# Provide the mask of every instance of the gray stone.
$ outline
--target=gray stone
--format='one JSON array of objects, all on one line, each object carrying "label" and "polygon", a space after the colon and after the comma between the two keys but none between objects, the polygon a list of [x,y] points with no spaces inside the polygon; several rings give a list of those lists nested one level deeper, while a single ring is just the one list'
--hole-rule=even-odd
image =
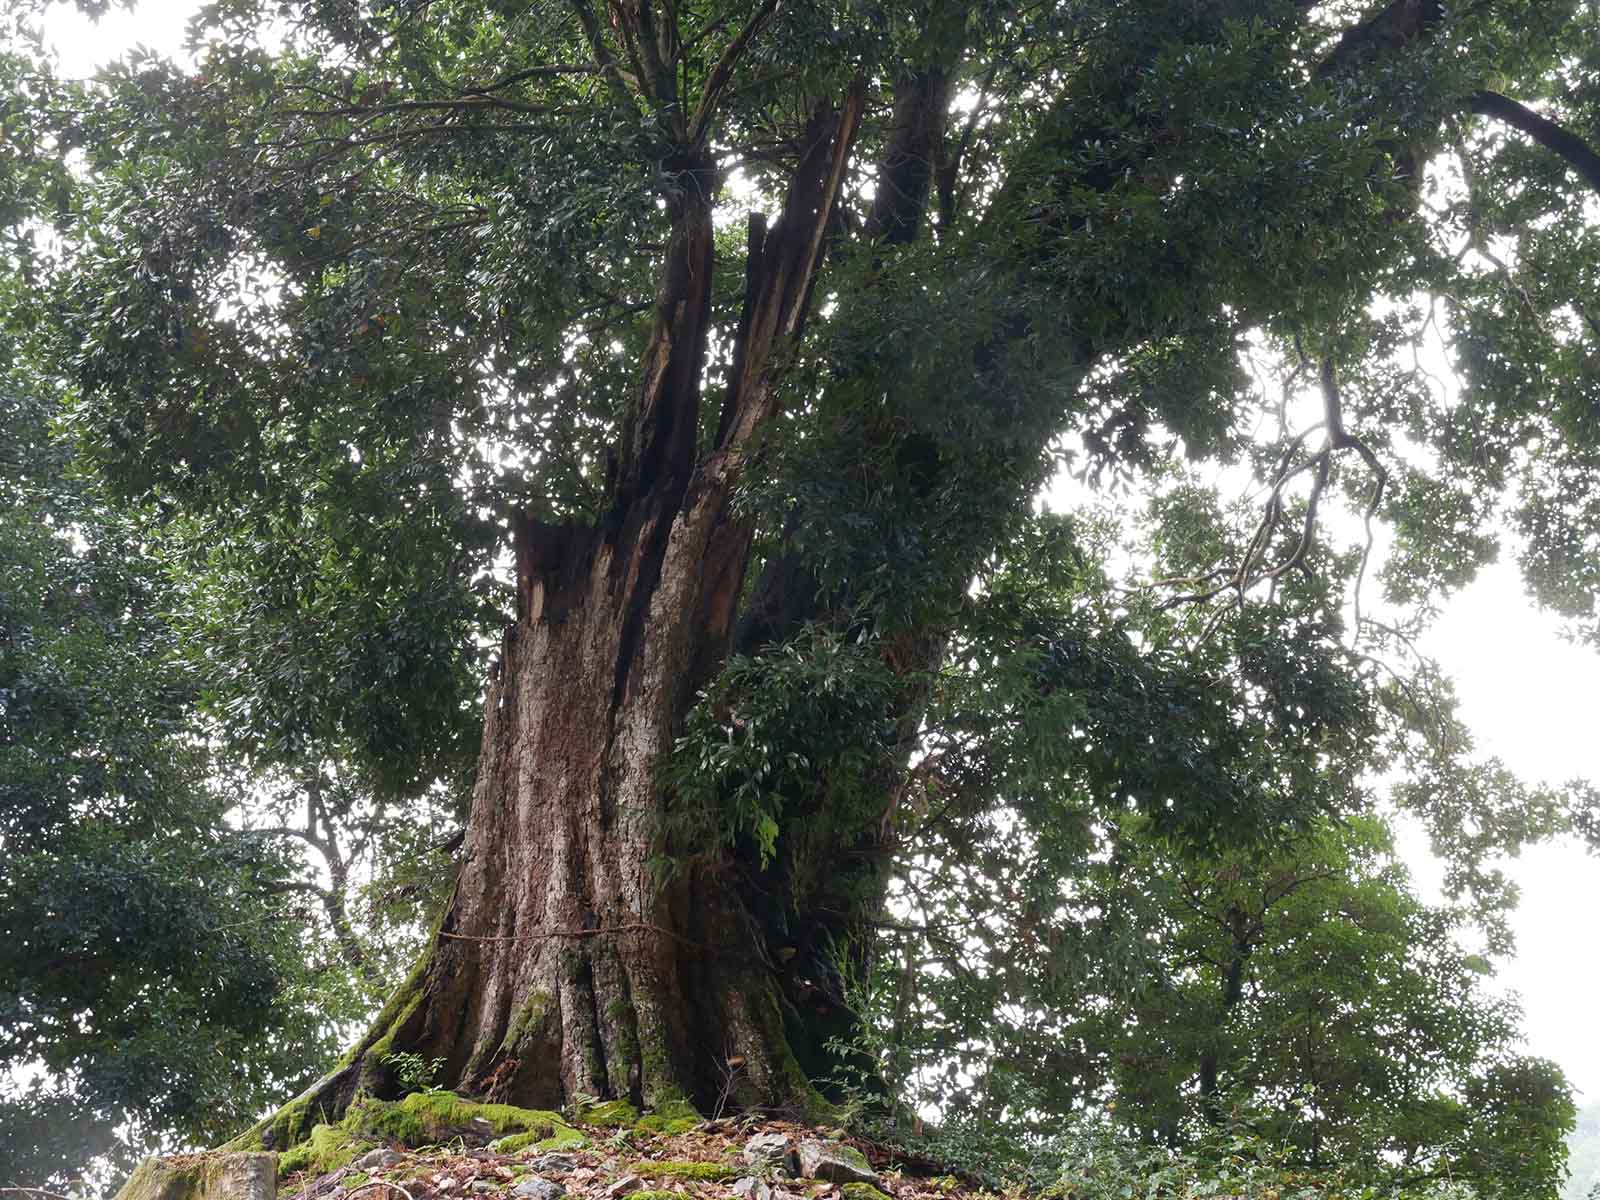
[{"label": "gray stone", "polygon": [[384,1148],[379,1148],[370,1151],[359,1159],[355,1165],[362,1170],[385,1169],[399,1164],[404,1160],[402,1155],[390,1149]]},{"label": "gray stone", "polygon": [[787,1166],[791,1159],[791,1154],[788,1137],[780,1133],[765,1133],[753,1136],[746,1143],[743,1149],[743,1157],[746,1162],[755,1165]]},{"label": "gray stone", "polygon": [[841,1143],[807,1140],[800,1143],[798,1153],[801,1173],[804,1177],[839,1183],[859,1182],[880,1185],[880,1178],[860,1152]]},{"label": "gray stone", "polygon": [[536,1176],[524,1180],[511,1189],[511,1195],[529,1200],[558,1200],[565,1195],[565,1188],[551,1180]]},{"label": "gray stone", "polygon": [[605,1188],[605,1195],[612,1200],[616,1200],[644,1188],[645,1184],[642,1178],[636,1175],[627,1175],[613,1182]]},{"label": "gray stone", "polygon": [[576,1169],[577,1163],[575,1159],[569,1155],[560,1153],[547,1153],[533,1159],[529,1164],[533,1170],[543,1173],[561,1172],[565,1173]]},{"label": "gray stone", "polygon": [[752,1175],[738,1180],[733,1184],[732,1190],[734,1194],[747,1200],[772,1200],[773,1193],[771,1187],[764,1181]]},{"label": "gray stone", "polygon": [[131,1176],[118,1195],[118,1200],[227,1200],[275,1200],[277,1192],[276,1154],[264,1152],[212,1153],[198,1158],[187,1158],[180,1163],[160,1158],[150,1158]]},{"label": "gray stone", "polygon": [[499,1190],[499,1186],[493,1182],[486,1180],[475,1180],[470,1183],[469,1188],[470,1191],[477,1194],[484,1194],[494,1192]]}]

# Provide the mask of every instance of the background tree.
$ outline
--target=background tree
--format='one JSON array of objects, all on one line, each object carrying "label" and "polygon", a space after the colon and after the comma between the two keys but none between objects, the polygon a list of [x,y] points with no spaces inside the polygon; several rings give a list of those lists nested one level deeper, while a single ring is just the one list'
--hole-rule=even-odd
[{"label": "background tree", "polygon": [[110,504],[47,430],[57,406],[26,389],[15,369],[0,382],[0,846],[0,1079],[0,1178],[9,1183],[60,1181],[95,1161],[121,1168],[153,1145],[211,1140],[248,1119],[269,1099],[301,1083],[341,1036],[309,1003],[314,985],[300,965],[299,924],[281,912],[276,898],[293,866],[275,847],[231,831],[223,815],[235,801],[219,780],[194,709],[195,686],[165,615],[174,595],[160,566],[141,553],[139,523]]},{"label": "background tree", "polygon": [[[1316,632],[1316,620],[1335,620],[1358,554],[1289,580],[1251,622],[1216,631],[1198,655],[1160,604],[1132,610],[1107,573],[1107,555],[1170,553],[1217,528],[1182,490],[1155,502],[1147,540],[1114,516],[1070,539],[1066,523],[987,573],[933,701],[913,793],[924,812],[897,860],[882,960],[851,996],[869,1020],[889,1093],[908,1096],[980,1141],[990,1163],[1016,1152],[1020,1131],[1048,1140],[1069,1112],[1092,1124],[1098,1113],[1149,1143],[1205,1156],[1217,1149],[1217,1128],[1242,1122],[1306,1170],[1335,1164],[1394,1188],[1468,1177],[1481,1194],[1555,1194],[1571,1107],[1559,1070],[1518,1058],[1516,1006],[1482,991],[1490,960],[1460,946],[1476,936],[1497,955],[1510,945],[1501,919],[1514,899],[1487,863],[1496,855],[1565,827],[1571,815],[1560,795],[1516,784],[1497,763],[1476,761],[1449,696],[1424,674],[1399,680]],[[1441,833],[1456,903],[1434,909],[1414,898],[1369,790],[1378,776],[1403,772],[1396,796]],[[1140,789],[1168,795],[1179,810],[1215,803],[1274,832],[1247,838],[1151,818]],[[1501,1088],[1528,1101],[1499,1108],[1465,1101]],[[1489,1145],[1521,1145],[1521,1155],[1475,1154]]]},{"label": "background tree", "polygon": [[[77,180],[26,140],[28,125],[10,124],[0,188],[14,236],[0,259],[0,474],[0,905],[0,968],[0,1185],[55,1186],[113,1180],[150,1150],[214,1141],[323,1068],[396,974],[392,958],[416,953],[418,910],[437,900],[437,884],[415,867],[427,859],[428,805],[411,805],[403,825],[332,763],[320,789],[322,763],[276,791],[237,744],[224,745],[206,708],[216,680],[192,624],[222,620],[179,558],[153,553],[161,534],[144,509],[119,502],[99,481],[61,428],[62,404],[12,335],[38,299],[34,289],[52,251],[38,214],[70,209]],[[53,85],[26,56],[7,56],[12,119],[29,103],[44,104]],[[288,842],[268,824],[289,804],[302,807],[317,793],[311,837]],[[325,856],[310,865],[296,847],[313,841]],[[368,870],[374,845],[385,862]]]},{"label": "background tree", "polygon": [[1569,1142],[1569,1164],[1570,1174],[1563,1196],[1569,1200],[1586,1200],[1596,1184],[1600,1182],[1600,1107],[1591,1101],[1580,1110],[1574,1132]]}]

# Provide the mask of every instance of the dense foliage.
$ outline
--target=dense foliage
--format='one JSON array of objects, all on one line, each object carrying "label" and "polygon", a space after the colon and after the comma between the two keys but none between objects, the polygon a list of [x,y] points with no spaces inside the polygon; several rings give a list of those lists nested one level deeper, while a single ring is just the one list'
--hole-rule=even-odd
[{"label": "dense foliage", "polygon": [[329,1049],[330,1030],[312,1009],[296,946],[284,937],[275,899],[294,865],[281,854],[230,831],[222,818],[231,803],[196,716],[196,680],[183,664],[167,613],[175,598],[163,571],[141,551],[138,524],[112,506],[47,428],[55,406],[18,386],[16,375],[0,387],[6,436],[0,483],[0,839],[6,861],[0,884],[0,1156],[11,1179],[41,1179],[65,1163],[136,1150],[178,1132],[189,1140],[220,1134],[298,1078]]},{"label": "dense foliage", "polygon": [[[1075,1115],[1118,1181],[1162,1173],[1186,1147],[1225,1174],[1248,1144],[1264,1195],[1336,1160],[1357,1188],[1455,1182],[1485,1196],[1554,1195],[1571,1103],[1559,1071],[1515,1056],[1516,1012],[1480,985],[1506,944],[1497,853],[1593,821],[1586,792],[1533,788],[1475,756],[1444,681],[1410,647],[1434,610],[1515,532],[1529,586],[1593,642],[1600,625],[1595,189],[1600,12],[1578,1],[1305,5],[1287,0],[1014,3],[502,3],[216,0],[198,18],[189,66],[138,54],[81,86],[57,80],[19,37],[0,114],[0,214],[9,230],[3,315],[18,352],[6,392],[0,711],[4,1062],[48,1070],[3,1128],[13,1175],[62,1169],[58,1113],[141,1114],[131,1137],[209,1137],[327,1059],[328,1025],[372,1008],[450,885],[445,850],[475,775],[489,647],[584,538],[626,540],[649,505],[680,506],[727,460],[737,614],[690,665],[692,689],[643,828],[656,885],[717,873],[734,880],[799,1025],[835,1040],[829,1094],[932,1101],[956,1126],[1031,1147]],[[1395,808],[1424,823],[1451,869],[1448,908],[1413,897],[1376,813],[1385,772]],[[1041,515],[1033,496],[1062,469],[1133,504]],[[788,297],[783,336],[761,341],[764,287]],[[784,234],[821,221],[797,275]],[[795,198],[828,178],[838,207]]]}]

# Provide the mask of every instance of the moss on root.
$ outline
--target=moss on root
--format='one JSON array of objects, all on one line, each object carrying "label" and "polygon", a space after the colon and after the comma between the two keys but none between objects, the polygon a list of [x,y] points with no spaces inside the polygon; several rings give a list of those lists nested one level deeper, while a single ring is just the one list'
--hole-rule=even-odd
[{"label": "moss on root", "polygon": [[690,1132],[702,1123],[701,1113],[685,1101],[668,1100],[658,1104],[652,1112],[638,1119],[635,1124],[636,1129],[646,1132],[669,1135]]},{"label": "moss on root", "polygon": [[490,1148],[499,1153],[514,1153],[529,1149],[545,1152],[581,1149],[588,1144],[584,1135],[568,1126],[563,1126],[556,1129],[554,1133],[547,1136],[541,1136],[542,1130],[515,1134],[500,1138],[490,1144]]},{"label": "moss on root", "polygon": [[633,1127],[641,1119],[638,1110],[627,1100],[615,1099],[591,1104],[578,1106],[575,1117],[576,1123],[603,1128]]},{"label": "moss on root", "polygon": [[512,1016],[500,1045],[499,1053],[515,1056],[520,1041],[527,1033],[537,1030],[543,1020],[548,1009],[550,999],[549,994],[543,991],[535,990],[530,994]]},{"label": "moss on root", "polygon": [[392,1140],[413,1147],[435,1143],[481,1121],[496,1135],[535,1133],[542,1139],[557,1138],[564,1129],[570,1135],[581,1136],[558,1114],[550,1111],[526,1109],[504,1104],[478,1103],[466,1100],[450,1092],[414,1093],[396,1102],[385,1102],[364,1098],[353,1104],[344,1121],[346,1127]]},{"label": "moss on root", "polygon": [[423,1001],[422,983],[426,972],[427,956],[423,956],[414,967],[406,979],[380,1012],[372,1027],[372,1031],[347,1054],[341,1065],[346,1067],[361,1064],[365,1076],[370,1064],[381,1064],[393,1050],[396,1036],[414,1014]]},{"label": "moss on root", "polygon": [[377,1144],[370,1139],[361,1137],[347,1127],[319,1124],[310,1131],[310,1136],[279,1156],[278,1173],[280,1177],[304,1171],[323,1174],[347,1165]]},{"label": "moss on root", "polygon": [[351,1097],[378,1090],[386,1081],[390,1069],[383,1062],[392,1049],[397,1036],[422,1003],[427,956],[422,957],[382,1010],[364,1038],[353,1047],[330,1073],[266,1118],[222,1147],[229,1151],[288,1150],[306,1141],[317,1126],[335,1124]]},{"label": "moss on root", "polygon": [[844,1200],[893,1200],[886,1193],[871,1184],[863,1182],[848,1182],[841,1185],[841,1190]]},{"label": "moss on root", "polygon": [[494,1146],[505,1153],[532,1147],[544,1151],[578,1148],[586,1143],[583,1135],[556,1113],[507,1105],[474,1103],[449,1092],[415,1093],[393,1103],[362,1096],[355,1101],[337,1124],[318,1124],[278,1161],[280,1176],[302,1171],[322,1173],[347,1165],[366,1150],[380,1144],[396,1144],[414,1148],[440,1143],[469,1130],[497,1135]]},{"label": "moss on root", "polygon": [[312,1102],[332,1076],[322,1079],[306,1092],[285,1104],[273,1114],[225,1145],[222,1149],[232,1151],[258,1151],[269,1149],[283,1150],[305,1140],[316,1123]]}]

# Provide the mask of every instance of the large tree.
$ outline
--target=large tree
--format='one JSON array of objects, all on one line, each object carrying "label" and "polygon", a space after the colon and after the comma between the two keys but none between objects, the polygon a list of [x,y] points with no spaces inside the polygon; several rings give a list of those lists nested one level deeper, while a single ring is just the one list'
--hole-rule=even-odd
[{"label": "large tree", "polygon": [[[1172,752],[1143,759],[1135,740],[1099,763],[1105,801],[1191,833],[1283,817],[1297,777],[1363,725],[1336,599],[1289,607],[1274,633],[1250,604],[1327,558],[1319,516],[1339,501],[1398,530],[1390,593],[1427,603],[1493,552],[1485,522],[1515,486],[1534,582],[1569,615],[1593,617],[1594,319],[1585,308],[1600,256],[1581,209],[1597,183],[1596,156],[1577,134],[1593,115],[1594,9],[1579,3],[1315,5],[1289,0],[1009,3],[496,3],[219,0],[199,20],[197,72],[139,58],[56,106],[55,147],[79,153],[90,183],[61,219],[70,265],[36,315],[78,400],[73,423],[122,491],[154,502],[233,612],[211,699],[264,760],[335,740],[396,792],[471,769],[478,629],[505,615],[487,692],[459,876],[424,958],[340,1067],[260,1134],[272,1146],[299,1137],[305,1113],[392,1088],[390,1052],[443,1059],[442,1083],[498,1099],[546,1105],[585,1093],[660,1107],[716,1097],[807,1110],[855,1018],[835,980],[865,966],[899,828],[919,812],[929,772],[907,772],[941,664],[973,610],[970,581],[1027,531],[1034,495],[1068,445],[1097,477],[1210,456],[1254,468],[1269,491],[1241,527],[1219,519],[1168,591],[1202,649],[1219,629],[1246,670],[1233,698],[1295,752],[1277,776],[1207,767],[1233,710],[1207,706],[1204,669],[1169,680]],[[1296,429],[1289,397],[1257,393],[1239,368],[1246,339],[1279,349],[1321,414]],[[1450,339],[1460,390],[1433,387],[1421,346],[1434,328]],[[1058,728],[1128,733],[1090,710]],[[1350,634],[1381,643],[1358,606]],[[1359,594],[1365,558],[1344,562]]]}]

